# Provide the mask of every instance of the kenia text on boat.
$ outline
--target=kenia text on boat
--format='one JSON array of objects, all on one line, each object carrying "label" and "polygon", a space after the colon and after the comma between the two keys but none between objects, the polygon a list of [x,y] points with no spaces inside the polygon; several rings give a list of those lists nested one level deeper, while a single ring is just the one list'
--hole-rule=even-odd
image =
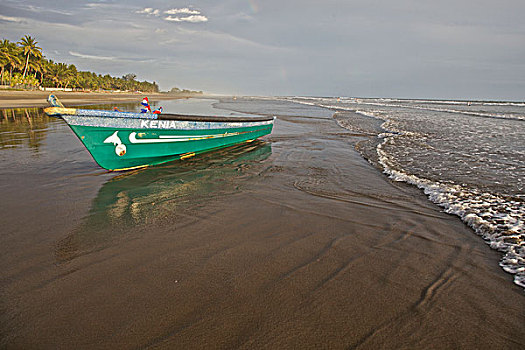
[{"label": "kenia text on boat", "polygon": [[125,170],[158,164],[178,159],[184,159],[208,151],[226,147],[245,142],[250,142],[260,137],[271,133],[275,117],[259,116],[204,116],[173,114],[145,113],[138,113],[114,111],[65,108],[55,96],[50,95],[48,100],[52,107],[43,109],[47,115],[61,118],[68,124],[84,145],[98,164],[103,168],[114,171]]}]

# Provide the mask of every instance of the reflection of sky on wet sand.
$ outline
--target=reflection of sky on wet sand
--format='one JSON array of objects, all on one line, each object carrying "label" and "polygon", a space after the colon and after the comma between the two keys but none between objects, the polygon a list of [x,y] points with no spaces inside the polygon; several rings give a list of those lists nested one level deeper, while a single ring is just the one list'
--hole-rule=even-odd
[{"label": "reflection of sky on wet sand", "polygon": [[192,211],[200,205],[220,196],[225,196],[237,192],[241,186],[258,174],[251,170],[251,165],[265,160],[271,153],[271,145],[260,141],[252,143],[240,145],[205,154],[190,160],[172,162],[165,165],[121,174],[111,179],[102,186],[93,202],[90,210],[80,226],[56,244],[55,254],[58,262],[68,261],[78,256],[102,249],[118,239],[126,239],[130,231],[137,232],[134,228],[161,221],[169,216],[170,220],[183,213]]}]

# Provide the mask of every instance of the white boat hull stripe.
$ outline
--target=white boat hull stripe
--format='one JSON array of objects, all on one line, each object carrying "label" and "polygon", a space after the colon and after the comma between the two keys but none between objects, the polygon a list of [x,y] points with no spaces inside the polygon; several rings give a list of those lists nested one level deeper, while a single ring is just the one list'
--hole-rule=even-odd
[{"label": "white boat hull stripe", "polygon": [[143,143],[161,143],[174,142],[191,141],[207,139],[215,138],[219,138],[233,136],[242,134],[238,132],[221,134],[209,135],[201,135],[171,136],[163,135],[158,138],[153,139],[153,138],[136,138],[137,132],[132,132],[129,136],[129,141],[134,144]]}]

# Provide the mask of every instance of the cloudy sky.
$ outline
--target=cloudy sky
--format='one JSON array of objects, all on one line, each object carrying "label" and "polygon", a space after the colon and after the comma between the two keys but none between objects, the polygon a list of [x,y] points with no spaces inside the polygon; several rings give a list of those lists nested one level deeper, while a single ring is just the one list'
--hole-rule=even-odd
[{"label": "cloudy sky", "polygon": [[135,72],[140,80],[156,81],[164,91],[176,86],[214,93],[244,95],[366,96],[392,97],[525,100],[525,1],[521,0],[346,0],[253,0],[137,1],[97,0],[87,1],[65,0],[0,0],[0,37],[15,41],[28,34],[36,38],[46,57],[58,62],[73,63],[79,69],[117,76]]}]

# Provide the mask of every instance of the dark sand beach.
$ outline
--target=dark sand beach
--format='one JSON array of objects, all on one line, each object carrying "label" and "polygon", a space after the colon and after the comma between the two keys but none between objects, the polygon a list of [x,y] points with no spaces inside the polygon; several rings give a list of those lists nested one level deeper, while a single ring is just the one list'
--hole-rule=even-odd
[{"label": "dark sand beach", "polygon": [[[0,109],[6,108],[37,107],[48,107],[47,98],[51,92],[54,94],[63,102],[68,105],[102,103],[125,101],[132,102],[139,102],[146,94],[150,100],[153,101],[178,98],[177,96],[159,93],[119,92],[76,92],[58,91],[54,92],[44,91],[28,91],[0,90]],[[185,96],[180,96],[179,98],[185,98]]]},{"label": "dark sand beach", "polygon": [[220,102],[218,108],[277,116],[273,133],[259,141],[140,171],[115,174],[101,170],[61,120],[49,119],[37,111],[14,117],[4,112],[0,142],[1,240],[0,348],[13,349],[401,349],[519,349],[525,344],[525,300],[523,290],[497,265],[501,254],[491,249],[457,217],[445,213],[416,188],[391,181],[354,150],[357,143],[368,139],[367,129],[378,128],[378,123],[363,117],[362,132],[351,132],[338,126],[330,110],[287,102],[239,98]]}]

